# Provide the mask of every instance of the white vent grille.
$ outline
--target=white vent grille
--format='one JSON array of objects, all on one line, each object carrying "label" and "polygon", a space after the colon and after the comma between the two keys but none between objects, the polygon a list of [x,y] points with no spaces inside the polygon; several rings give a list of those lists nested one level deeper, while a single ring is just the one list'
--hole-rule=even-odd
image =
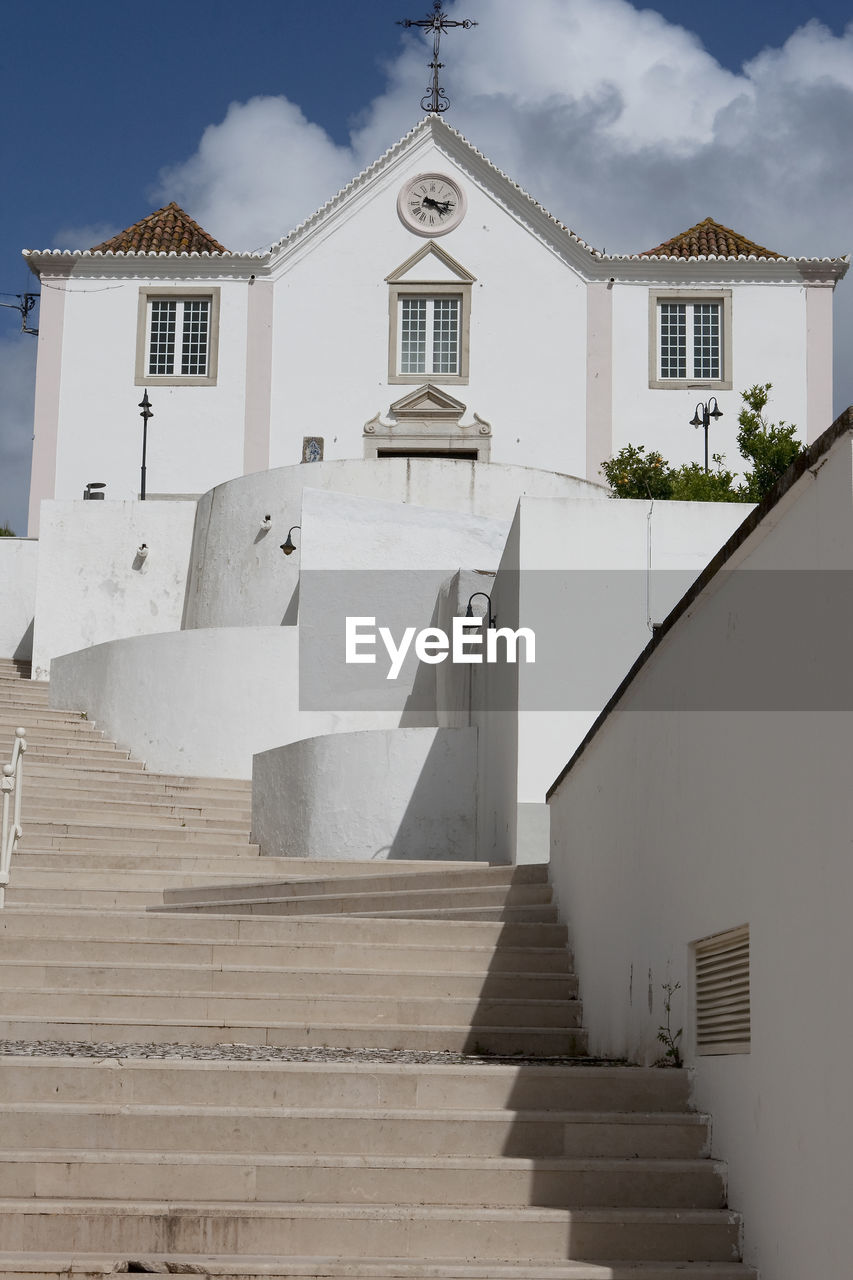
[{"label": "white vent grille", "polygon": [[745,926],[704,939],[694,945],[695,967],[696,1051],[698,1055],[741,1053],[750,1052],[749,927]]}]

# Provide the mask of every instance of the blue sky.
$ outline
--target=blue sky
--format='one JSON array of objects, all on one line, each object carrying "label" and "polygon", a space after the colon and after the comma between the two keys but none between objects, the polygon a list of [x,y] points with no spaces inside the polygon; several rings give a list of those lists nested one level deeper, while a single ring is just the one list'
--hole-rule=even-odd
[{"label": "blue sky", "polygon": [[[48,0],[36,7],[4,5],[0,24],[4,196],[0,221],[0,294],[13,295],[38,286],[20,257],[21,248],[86,247],[174,197],[230,248],[254,248],[277,238],[417,121],[429,74],[423,38],[400,30],[394,19],[427,15],[430,0],[340,0],[173,3],[155,23],[139,7],[100,0]],[[853,134],[853,35],[843,38],[852,8],[839,3],[659,4],[651,12],[618,0],[449,0],[450,16],[477,18],[480,26],[446,38],[443,81],[454,105],[447,119],[589,242],[615,252],[643,249],[709,214],[779,251],[834,256],[852,249],[850,139]],[[24,531],[36,339],[20,335],[17,313],[0,311],[0,520]],[[853,401],[853,379],[842,358],[853,340],[853,307],[841,298],[850,281],[838,290],[836,410]]]}]

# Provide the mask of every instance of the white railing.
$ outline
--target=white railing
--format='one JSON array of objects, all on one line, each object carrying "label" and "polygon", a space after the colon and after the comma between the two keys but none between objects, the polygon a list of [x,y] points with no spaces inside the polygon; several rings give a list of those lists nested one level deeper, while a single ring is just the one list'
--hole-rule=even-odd
[{"label": "white railing", "polygon": [[0,788],[2,792],[2,826],[0,826],[0,909],[5,905],[5,889],[9,882],[11,858],[18,841],[22,834],[21,819],[21,809],[23,766],[23,756],[27,748],[25,728],[17,728],[10,763],[3,766]]}]

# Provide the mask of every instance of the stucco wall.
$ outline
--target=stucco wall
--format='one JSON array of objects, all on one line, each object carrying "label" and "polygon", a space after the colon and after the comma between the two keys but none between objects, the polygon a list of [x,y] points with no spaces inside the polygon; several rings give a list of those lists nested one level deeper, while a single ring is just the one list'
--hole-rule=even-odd
[{"label": "stucco wall", "polygon": [[182,269],[175,261],[163,263],[127,263],[124,278],[111,266],[100,275],[90,266],[85,285],[70,284],[66,293],[61,358],[55,491],[42,496],[79,499],[87,481],[106,481],[108,499],[135,499],[139,493],[143,430],[138,407],[145,388],[135,382],[139,288],[161,285],[165,295],[187,287],[220,289],[218,368],[216,386],[148,385],[153,415],[147,428],[147,493],[198,494],[242,470],[246,371],[246,320],[249,285],[243,280],[230,280],[207,265],[201,275],[189,260]]},{"label": "stucco wall", "polygon": [[36,584],[39,544],[35,541],[5,537],[0,539],[0,657],[28,660],[32,657],[32,632],[35,609]]},{"label": "stucco wall", "polygon": [[[727,468],[738,472],[743,464],[737,447],[738,415],[742,407],[741,392],[754,384],[772,382],[773,388],[768,413],[769,419],[797,423],[799,438],[804,442],[830,425],[831,415],[815,429],[808,421],[806,290],[802,281],[755,284],[720,277],[701,289],[706,296],[732,290],[732,389],[716,391],[712,384],[699,381],[690,389],[654,389],[649,387],[649,288],[667,288],[650,267],[650,279],[636,284],[617,283],[613,289],[613,453],[628,443],[645,443],[647,450],[657,450],[674,465],[704,460],[704,431],[690,427],[696,405],[715,395],[724,416],[710,423],[709,452],[725,455]],[[814,369],[816,379],[824,371]]]},{"label": "stucco wall", "polygon": [[[853,953],[848,917],[853,888],[850,854],[849,745],[853,724],[853,693],[849,673],[849,575],[853,565],[853,445],[845,433],[822,464],[807,471],[660,641],[610,714],[555,789],[552,798],[552,877],[563,916],[569,923],[592,1052],[648,1061],[658,1056],[664,981],[678,981],[673,1026],[683,1026],[687,1061],[694,1067],[696,1104],[713,1115],[713,1153],[729,1162],[729,1203],[745,1214],[746,1259],[768,1280],[790,1280],[845,1271],[853,1246],[846,1163],[853,1133],[848,1096],[853,1033],[847,1014]],[[752,1039],[749,1054],[695,1056],[689,944],[742,924],[749,924]]]},{"label": "stucco wall", "polygon": [[[267,625],[297,621],[296,593],[301,557],[299,532],[293,535],[298,550],[288,559],[279,551],[290,527],[301,523],[303,487],[396,503],[405,503],[509,522],[520,495],[605,497],[607,492],[576,478],[523,467],[506,467],[457,461],[391,458],[371,461],[336,461],[284,467],[237,478],[205,494],[200,500],[194,537],[185,626],[192,627]],[[272,526],[266,533],[260,526],[266,514],[272,515]]]},{"label": "stucco wall", "polygon": [[407,728],[390,731],[347,733],[308,739],[256,755],[253,768],[253,837],[264,855],[313,858],[474,860],[475,856],[476,729]]},{"label": "stucco wall", "polygon": [[298,691],[299,643],[296,627],[245,627],[156,634],[113,641],[59,657],[51,665],[50,706],[82,712],[152,770],[194,776],[251,778],[252,754],[304,737],[340,731],[395,727],[400,714],[332,714],[300,712]]},{"label": "stucco wall", "polygon": [[[531,627],[536,637],[536,664],[476,669],[473,698],[474,720],[481,728],[481,838],[495,842],[481,855],[504,860],[546,860],[548,855],[544,802],[547,787],[649,639],[651,624],[662,620],[696,576],[752,508],[743,504],[655,503],[616,499],[607,503],[524,498],[494,582],[493,601],[498,627]],[[516,802],[524,806],[519,829],[519,813],[510,812]]]},{"label": "stucco wall", "polygon": [[[48,502],[42,506],[33,655],[33,678],[48,679],[53,657],[117,638],[180,629],[183,609],[196,503],[181,501],[86,501]],[[144,559],[136,553],[143,542],[149,549]]]}]

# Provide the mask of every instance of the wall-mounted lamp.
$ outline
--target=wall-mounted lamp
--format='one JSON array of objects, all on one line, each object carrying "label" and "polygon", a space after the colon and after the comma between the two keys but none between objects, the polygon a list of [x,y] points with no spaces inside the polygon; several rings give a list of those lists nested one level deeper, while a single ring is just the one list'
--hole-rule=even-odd
[{"label": "wall-mounted lamp", "polygon": [[106,482],[90,482],[86,484],[83,494],[83,500],[104,500],[105,494],[101,491],[106,488]]},{"label": "wall-mounted lamp", "polygon": [[301,526],[292,526],[288,532],[287,539],[281,546],[282,552],[287,556],[291,555],[296,548],[296,547],[292,539],[292,533],[297,529],[301,530]]},{"label": "wall-mounted lamp", "polygon": [[[492,604],[490,595],[484,592],[474,592],[469,599],[465,614],[465,618],[488,617],[488,627],[493,629],[496,625],[496,618],[492,613]],[[478,596],[483,596],[487,601],[487,611],[485,615],[475,615],[472,608],[472,600]]]},{"label": "wall-mounted lamp", "polygon": [[[723,412],[719,409],[716,397],[711,397],[707,403],[698,403],[690,423],[695,429],[703,428],[705,434],[704,467],[705,474],[709,472],[709,449],[708,434],[711,418],[716,419],[723,416]],[[712,403],[714,407],[711,410]]]},{"label": "wall-mounted lamp", "polygon": [[271,514],[265,514],[260,524],[260,528],[265,531],[270,529],[272,524],[272,519]]},{"label": "wall-mounted lamp", "polygon": [[136,551],[136,556],[140,561],[144,561],[147,557],[149,553],[149,549],[146,543],[142,542],[138,547]]}]

